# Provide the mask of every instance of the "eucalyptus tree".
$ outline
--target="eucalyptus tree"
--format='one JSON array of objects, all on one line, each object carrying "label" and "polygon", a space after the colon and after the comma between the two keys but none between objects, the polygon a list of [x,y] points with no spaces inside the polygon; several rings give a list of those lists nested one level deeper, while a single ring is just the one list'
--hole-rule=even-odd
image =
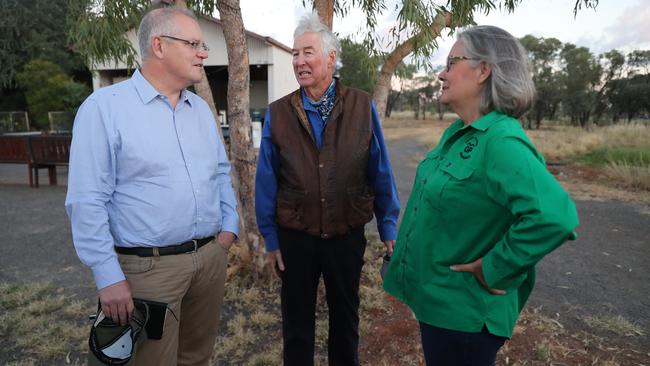
[{"label": "eucalyptus tree", "polygon": [[401,99],[405,99],[403,94],[406,90],[408,82],[412,79],[414,75],[417,71],[416,65],[412,64],[407,64],[403,62],[397,67],[395,74],[399,81],[400,87],[396,90],[391,89],[388,96],[387,100],[385,116],[390,118],[392,111],[399,103]]},{"label": "eucalyptus tree", "polygon": [[597,93],[594,114],[594,118],[596,121],[600,120],[602,116],[611,105],[611,101],[608,100],[609,90],[619,85],[612,82],[621,78],[625,70],[625,56],[615,49],[598,56],[603,70],[603,74],[600,89]]},{"label": "eucalyptus tree", "polygon": [[[262,270],[263,264],[261,260],[263,252],[256,229],[254,210],[254,189],[255,157],[251,137],[251,125],[249,111],[249,85],[250,81],[248,47],[238,0],[70,0],[72,25],[69,35],[69,40],[89,65],[102,61],[124,62],[130,68],[138,66],[137,53],[127,37],[127,32],[137,27],[144,13],[153,7],[171,6],[186,7],[191,9],[200,16],[211,16],[218,8],[221,18],[228,56],[228,121],[230,125],[230,156],[233,168],[232,173],[233,184],[238,195],[238,208],[240,215],[240,240],[248,244],[244,247],[253,253],[254,261],[247,261],[255,264],[258,270]],[[202,80],[194,86],[196,91],[209,105],[216,118],[216,110],[212,93],[204,71]]]},{"label": "eucalyptus tree", "polygon": [[629,122],[636,117],[650,114],[650,50],[637,50],[630,52],[627,56],[627,67],[619,78],[613,78],[609,84],[610,84],[606,91],[606,96],[612,115],[613,121],[616,122],[620,117],[624,117]]},{"label": "eucalyptus tree", "polygon": [[563,105],[570,117],[572,122],[578,124],[583,127],[587,127],[596,101],[597,92],[596,87],[600,82],[601,78],[602,68],[593,54],[585,47],[578,47],[572,44],[565,44],[561,52],[561,56],[563,64],[561,73],[564,85]]},{"label": "eucalyptus tree", "polygon": [[[397,14],[397,24],[390,33],[392,50],[388,54],[381,68],[379,78],[374,92],[378,113],[384,117],[391,79],[401,61],[406,57],[412,54],[415,61],[418,65],[430,66],[429,61],[430,57],[438,48],[437,41],[446,27],[451,35],[457,28],[474,23],[474,16],[477,12],[486,14],[497,8],[511,12],[520,4],[522,0],[501,0],[497,2],[493,0],[452,0],[442,1],[420,0],[400,0],[395,7]],[[346,16],[352,8],[361,8],[365,15],[368,32],[364,41],[367,47],[372,50],[377,50],[379,41],[374,35],[378,16],[387,9],[387,0],[312,0],[313,7],[324,21],[331,28],[333,15]],[[599,0],[575,0],[574,14],[584,7],[595,8]]]},{"label": "eucalyptus tree", "polygon": [[340,76],[340,80],[346,85],[354,87],[365,91],[371,93],[377,81],[377,72],[380,58],[371,56],[363,45],[359,44],[348,38],[341,39],[341,53],[339,59],[342,65],[338,70]]},{"label": "eucalyptus tree", "polygon": [[539,129],[543,118],[552,118],[560,103],[561,99],[561,95],[559,92],[562,88],[560,79],[555,71],[559,64],[559,55],[562,48],[562,42],[554,38],[539,38],[531,35],[527,35],[520,39],[522,44],[527,51],[531,62],[533,77],[537,92],[537,96],[534,104],[531,110],[527,116],[529,123],[529,128],[533,121],[537,129]]},{"label": "eucalyptus tree", "polygon": [[646,75],[650,74],[650,50],[633,50],[628,56],[628,64],[634,68],[634,74],[642,74]]}]

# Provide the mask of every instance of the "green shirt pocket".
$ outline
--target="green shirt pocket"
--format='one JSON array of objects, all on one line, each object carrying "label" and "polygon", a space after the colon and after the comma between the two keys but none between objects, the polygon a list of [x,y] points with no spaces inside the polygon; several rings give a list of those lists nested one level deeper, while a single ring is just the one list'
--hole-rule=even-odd
[{"label": "green shirt pocket", "polygon": [[461,162],[443,159],[439,164],[435,172],[427,180],[425,189],[427,199],[433,208],[440,210],[447,208],[448,199],[456,200],[465,196],[467,189],[466,184],[468,179],[473,175],[475,168]]}]

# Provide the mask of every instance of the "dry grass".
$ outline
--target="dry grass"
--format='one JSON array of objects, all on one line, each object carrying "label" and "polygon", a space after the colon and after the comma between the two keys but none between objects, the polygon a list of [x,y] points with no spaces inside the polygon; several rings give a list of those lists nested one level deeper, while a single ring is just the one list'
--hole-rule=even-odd
[{"label": "dry grass", "polygon": [[[226,286],[224,317],[222,324],[223,330],[217,340],[212,361],[216,365],[282,365],[282,347],[279,280],[262,278],[255,281],[246,277],[240,271],[240,276],[231,277]],[[360,315],[360,333],[362,337],[370,331],[369,324],[375,320],[370,315],[372,310],[385,307],[386,296],[382,289],[379,271],[384,248],[376,233],[368,232],[368,244],[364,258],[365,262],[362,275]],[[327,365],[328,313],[323,282],[321,281],[317,299],[315,347],[315,365]],[[416,364],[404,361],[403,365]]]},{"label": "dry grass", "polygon": [[226,286],[222,326],[225,322],[225,328],[217,339],[212,360],[214,365],[281,365],[281,354],[277,348],[281,349],[281,339],[277,336],[281,334],[280,319],[279,287],[277,282],[270,279],[259,279],[255,281],[240,271],[240,275],[231,277]]},{"label": "dry grass", "polygon": [[[540,308],[524,310],[519,319],[512,340],[507,342],[500,351],[497,360],[497,365],[513,365],[517,366],[532,365],[593,365],[612,366],[635,365],[648,365],[650,361],[650,354],[627,347],[584,331],[568,331],[558,319],[544,315]],[[615,321],[610,321],[620,326],[623,322],[619,316]]]},{"label": "dry grass", "polygon": [[618,182],[620,182],[623,187],[635,190],[650,191],[650,167],[645,167],[633,166],[626,163],[611,163],[605,166],[605,172],[609,177]]},{"label": "dry grass", "polygon": [[406,138],[411,138],[431,148],[436,145],[445,129],[456,119],[456,115],[446,114],[442,121],[429,119],[425,120],[418,120],[408,117],[400,117],[398,118],[392,117],[385,120],[382,127],[384,135],[387,140]]},{"label": "dry grass", "polygon": [[6,351],[16,357],[16,361],[9,361],[11,365],[50,364],[66,363],[71,364],[78,364],[80,355],[86,351],[86,343],[88,328],[82,323],[84,318],[93,312],[93,307],[89,304],[73,300],[62,294],[62,289],[58,289],[49,284],[38,283],[16,284],[0,283],[0,338],[8,342]]},{"label": "dry grass", "polygon": [[[600,148],[649,146],[650,142],[650,125],[638,123],[616,125],[604,127],[597,127],[588,131],[578,127],[548,123],[545,127],[539,130],[527,130],[526,132],[537,148],[548,160],[562,160],[572,158]],[[402,115],[386,119],[383,126],[386,139],[393,139],[409,137],[415,137],[418,142],[425,143],[432,147],[436,145],[444,131],[457,117],[452,114],[446,114],[441,122],[436,119],[418,120]]]},{"label": "dry grass", "polygon": [[645,333],[642,327],[635,323],[634,323],[619,315],[605,314],[607,315],[588,316],[583,319],[586,324],[593,328],[612,332],[621,336],[643,336]]},{"label": "dry grass", "polygon": [[650,126],[642,124],[626,124],[595,128],[589,131],[577,127],[557,125],[552,125],[540,130],[530,130],[526,131],[529,136],[540,152],[545,156],[547,160],[562,160],[572,158],[600,148],[627,147],[634,147],[647,146],[650,142]]}]

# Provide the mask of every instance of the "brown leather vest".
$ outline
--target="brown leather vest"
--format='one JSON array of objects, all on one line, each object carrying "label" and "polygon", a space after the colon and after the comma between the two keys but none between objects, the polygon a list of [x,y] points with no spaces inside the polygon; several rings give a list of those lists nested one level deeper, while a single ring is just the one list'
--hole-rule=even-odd
[{"label": "brown leather vest", "polygon": [[337,81],[336,100],[325,130],[322,146],[320,152],[312,135],[312,129],[303,106],[300,89],[270,104],[271,137],[279,156],[279,169],[276,213],[278,225],[285,228],[299,230],[325,239],[345,233],[370,221],[373,216],[374,195],[368,183],[367,177],[369,150],[372,133],[371,98],[367,93],[343,86]]}]

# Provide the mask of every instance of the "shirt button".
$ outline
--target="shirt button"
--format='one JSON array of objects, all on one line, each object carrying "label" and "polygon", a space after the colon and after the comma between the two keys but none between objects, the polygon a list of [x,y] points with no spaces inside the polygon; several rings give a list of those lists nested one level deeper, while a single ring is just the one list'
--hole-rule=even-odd
[{"label": "shirt button", "polygon": [[327,200],[325,198],[321,198],[321,202],[325,202]]},{"label": "shirt button", "polygon": [[325,165],[321,163],[320,165],[319,163],[319,168],[323,168],[324,166]]},{"label": "shirt button", "polygon": [[453,163],[449,162],[446,164],[446,167],[450,167],[452,164]]},{"label": "shirt button", "polygon": [[322,235],[321,233],[321,238],[326,239],[329,237],[329,234],[323,233]]},{"label": "shirt button", "polygon": [[198,221],[201,222],[202,220],[201,216],[200,218],[199,216]]}]

